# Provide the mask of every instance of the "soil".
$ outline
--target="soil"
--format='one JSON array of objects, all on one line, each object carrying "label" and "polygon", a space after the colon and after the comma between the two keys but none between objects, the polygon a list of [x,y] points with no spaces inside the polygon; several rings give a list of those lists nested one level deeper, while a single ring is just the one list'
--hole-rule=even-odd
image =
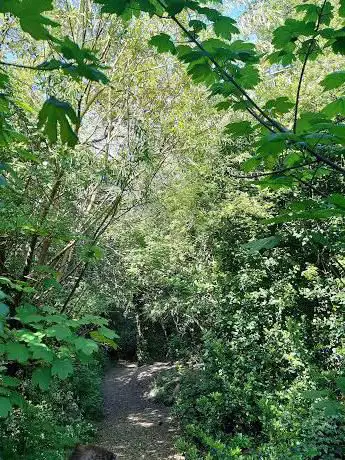
[{"label": "soil", "polygon": [[101,423],[99,444],[115,453],[118,459],[135,460],[139,459],[162,460],[172,459],[177,460],[185,459],[177,453],[173,445],[178,434],[178,429],[169,413],[169,409],[163,405],[154,401],[150,396],[150,385],[152,381],[160,372],[171,367],[168,363],[157,363],[139,367],[134,363],[120,362],[106,373],[103,390],[104,394],[104,419]]}]

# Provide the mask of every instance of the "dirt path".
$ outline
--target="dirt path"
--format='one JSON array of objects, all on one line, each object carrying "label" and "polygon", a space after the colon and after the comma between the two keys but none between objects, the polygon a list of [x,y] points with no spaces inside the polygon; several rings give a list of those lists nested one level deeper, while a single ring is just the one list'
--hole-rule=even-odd
[{"label": "dirt path", "polygon": [[177,434],[177,429],[174,425],[166,407],[151,400],[148,393],[149,389],[149,384],[153,377],[163,370],[170,367],[162,362],[138,368],[135,364],[121,363],[107,372],[104,383],[104,413],[105,417],[100,427],[100,445],[116,453],[119,459],[133,460],[142,459],[152,460],[183,459],[184,457],[177,455],[174,446],[174,440]]}]

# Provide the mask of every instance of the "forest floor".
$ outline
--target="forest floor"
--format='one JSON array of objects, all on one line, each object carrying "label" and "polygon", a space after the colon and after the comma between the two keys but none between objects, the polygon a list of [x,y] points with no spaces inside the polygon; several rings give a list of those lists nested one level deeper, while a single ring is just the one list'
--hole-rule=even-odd
[{"label": "forest floor", "polygon": [[184,458],[176,453],[174,446],[175,439],[178,434],[178,429],[171,416],[167,407],[154,401],[150,397],[150,384],[155,376],[171,366],[164,363],[157,363],[140,367],[132,363],[121,362],[106,373],[104,383],[104,419],[101,423],[99,444],[115,453],[118,459],[134,460],[139,459],[162,460],[174,459],[179,460]]}]

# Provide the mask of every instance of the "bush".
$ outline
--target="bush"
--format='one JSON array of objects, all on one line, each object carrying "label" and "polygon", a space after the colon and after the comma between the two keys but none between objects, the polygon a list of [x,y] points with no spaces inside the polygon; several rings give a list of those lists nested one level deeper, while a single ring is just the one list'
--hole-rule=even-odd
[{"label": "bush", "polygon": [[71,379],[62,383],[55,380],[48,392],[38,394],[29,382],[25,382],[25,394],[27,402],[22,409],[15,409],[7,419],[0,422],[0,450],[4,460],[65,460],[66,451],[78,443],[91,441],[95,434],[95,429],[91,421],[101,416],[102,399],[100,387],[104,362],[104,356],[100,354],[89,363],[76,366],[74,375]]},{"label": "bush", "polygon": [[[269,380],[262,371],[258,361],[256,366],[249,366],[250,354],[246,353],[247,368],[239,363],[243,358],[243,354],[232,355],[231,350],[235,345],[210,339],[208,334],[203,365],[198,368],[184,370],[180,375],[180,389],[175,402],[174,411],[181,422],[183,435],[178,444],[179,449],[185,453],[187,459],[205,459],[258,458],[274,460],[293,459],[321,459],[329,460],[345,458],[345,414],[341,402],[344,389],[343,378],[337,377],[338,372],[322,372],[310,367],[305,367],[297,378],[290,379],[287,366],[282,366],[275,379]],[[256,352],[252,342],[252,352]],[[277,357],[281,351],[276,350]]]},{"label": "bush", "polygon": [[174,368],[166,370],[158,374],[158,375],[154,381],[150,394],[157,401],[168,406],[172,406],[176,402],[176,398],[180,383],[180,372],[178,368],[174,366]]}]

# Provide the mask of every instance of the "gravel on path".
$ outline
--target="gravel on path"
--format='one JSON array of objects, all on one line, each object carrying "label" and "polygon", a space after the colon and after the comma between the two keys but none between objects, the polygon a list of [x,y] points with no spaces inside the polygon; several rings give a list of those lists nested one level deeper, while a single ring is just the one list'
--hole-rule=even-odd
[{"label": "gravel on path", "polygon": [[150,381],[162,371],[171,367],[168,363],[158,363],[139,367],[134,363],[120,362],[106,373],[103,390],[104,394],[104,419],[99,426],[100,437],[99,444],[115,453],[118,459],[133,460],[141,459],[154,460],[184,460],[183,456],[177,454],[173,444],[178,434],[178,429],[170,415],[167,407],[152,400],[149,394]]}]

